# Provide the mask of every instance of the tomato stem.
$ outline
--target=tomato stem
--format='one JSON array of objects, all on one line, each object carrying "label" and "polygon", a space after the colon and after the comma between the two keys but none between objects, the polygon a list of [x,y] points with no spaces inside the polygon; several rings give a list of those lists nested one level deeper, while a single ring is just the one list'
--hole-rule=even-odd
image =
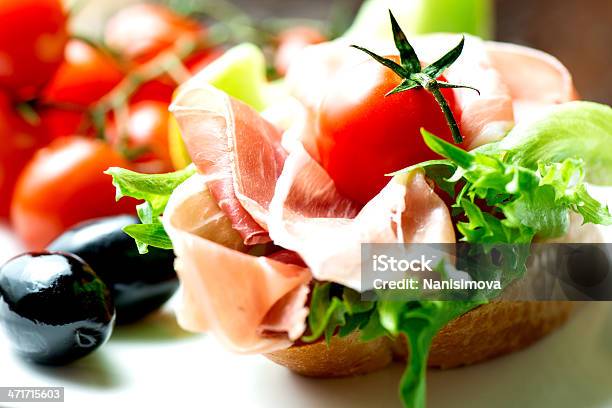
[{"label": "tomato stem", "polygon": [[183,39],[177,42],[174,48],[161,54],[132,72],[99,103],[105,110],[111,110],[127,103],[132,95],[144,84],[149,81],[160,77],[165,74],[169,74],[173,80],[184,80],[189,79],[190,75],[187,69],[182,64],[183,59],[190,55],[199,48],[201,42],[188,39]]},{"label": "tomato stem", "polygon": [[433,95],[440,107],[443,113],[450,128],[453,139],[456,144],[461,144],[463,140],[459,127],[456,121],[448,103],[442,93],[439,86],[437,81],[433,80],[434,81],[428,81],[428,83],[424,84],[424,88]]},{"label": "tomato stem", "polygon": [[90,115],[98,138],[106,141],[106,116],[109,112],[127,109],[131,97],[139,90],[141,86],[152,80],[159,78],[166,74],[178,85],[192,76],[183,64],[185,58],[201,47],[209,46],[200,39],[185,38],[176,42],[173,48],[162,53],[150,61],[139,67],[130,73],[113,89],[91,108]]},{"label": "tomato stem", "polygon": [[31,125],[36,126],[41,123],[41,119],[39,115],[36,111],[30,104],[26,103],[21,103],[17,105],[16,109],[19,114],[24,121]]}]

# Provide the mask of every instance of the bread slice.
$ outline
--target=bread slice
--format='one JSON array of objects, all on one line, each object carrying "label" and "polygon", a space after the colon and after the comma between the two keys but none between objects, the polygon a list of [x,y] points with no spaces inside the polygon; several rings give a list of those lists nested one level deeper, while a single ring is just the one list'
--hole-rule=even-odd
[{"label": "bread slice", "polygon": [[[433,340],[428,362],[431,367],[449,368],[471,364],[524,348],[546,335],[566,321],[573,306],[571,302],[521,302],[499,301],[481,306],[450,322]],[[324,340],[310,344],[299,344],[288,349],[266,354],[269,359],[302,375],[316,377],[341,377],[366,374],[385,367],[394,360],[406,360],[408,349],[405,338],[401,337],[394,341],[388,338],[382,338],[366,343],[360,342],[358,333],[354,333],[344,338],[333,337],[328,347]]]}]

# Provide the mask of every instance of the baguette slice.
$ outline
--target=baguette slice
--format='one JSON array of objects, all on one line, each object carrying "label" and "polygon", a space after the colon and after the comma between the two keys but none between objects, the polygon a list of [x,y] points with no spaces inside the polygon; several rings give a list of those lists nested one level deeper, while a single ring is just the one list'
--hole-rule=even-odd
[{"label": "baguette slice", "polygon": [[[448,368],[472,364],[494,357],[525,348],[549,333],[566,321],[573,306],[571,302],[521,302],[499,301],[481,306],[450,322],[434,339],[429,356],[429,367]],[[394,360],[406,361],[408,350],[405,338],[401,337],[394,341],[388,338],[382,338],[366,343],[359,341],[359,332],[343,338],[334,335],[328,347],[324,340],[309,344],[297,344],[288,349],[266,354],[267,358],[299,374],[314,377],[341,377],[366,374],[385,367]]]}]

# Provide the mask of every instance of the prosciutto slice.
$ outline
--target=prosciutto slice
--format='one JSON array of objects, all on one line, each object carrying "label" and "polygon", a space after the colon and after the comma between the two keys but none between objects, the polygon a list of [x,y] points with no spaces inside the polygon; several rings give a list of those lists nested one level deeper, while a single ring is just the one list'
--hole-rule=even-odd
[{"label": "prosciutto slice", "polygon": [[[361,243],[455,243],[454,225],[446,205],[434,191],[423,173],[418,171],[394,177],[378,195],[362,208],[338,193],[332,180],[320,165],[312,142],[316,139],[318,109],[327,87],[345,69],[368,58],[340,41],[309,47],[291,67],[288,81],[295,99],[279,112],[268,113],[287,131],[283,134],[253,110],[212,87],[194,82],[183,87],[171,108],[178,121],[190,154],[200,173],[187,181],[173,193],[163,218],[177,255],[176,268],[183,287],[182,305],[178,312],[179,323],[190,331],[211,331],[232,350],[239,352],[268,352],[288,347],[303,334],[308,310],[306,305],[311,279],[338,283],[359,291],[361,287]],[[481,96],[469,90],[457,90],[457,99],[462,109],[461,127],[471,147],[502,138],[520,115],[521,106],[563,102],[576,96],[569,75],[552,57],[518,47],[503,46],[467,36],[464,54],[445,74],[449,81],[473,86],[481,90]],[[457,36],[434,35],[414,38],[415,49],[425,61],[434,61],[458,40]],[[256,257],[245,253],[247,246],[271,240],[278,251],[267,257]],[[544,87],[538,89],[523,89],[527,74]],[[397,53],[393,49],[375,44],[363,44],[382,54]]]},{"label": "prosciutto slice", "polygon": [[201,173],[207,175],[209,189],[220,207],[227,214],[233,226],[243,237],[246,245],[270,242],[266,229],[266,213],[274,191],[275,183],[281,172],[286,155],[281,145],[281,133],[251,108],[213,87],[205,84],[199,84],[196,88],[185,87],[175,100],[171,109],[183,133],[183,138],[192,159]]},{"label": "prosciutto slice", "polygon": [[565,66],[556,58],[541,51],[518,45],[505,43],[489,42],[487,46],[487,51],[494,67],[500,74],[508,88],[512,98],[516,121],[528,120],[549,105],[563,103],[578,99],[578,95],[575,89],[571,75]]},{"label": "prosciutto slice", "polygon": [[[241,241],[232,236],[230,222],[208,193],[206,177],[196,174],[175,191],[169,202],[164,215],[164,226],[172,240],[177,258],[175,267],[182,284],[182,303],[177,312],[179,324],[186,329],[197,332],[211,331],[229,348],[236,352],[264,353],[288,347],[304,332],[308,310],[305,306],[308,294],[308,283],[311,279],[308,269],[297,265],[286,263],[263,257],[254,257],[231,248],[239,248]],[[217,228],[205,228],[212,223]]]},{"label": "prosciutto slice", "polygon": [[338,194],[330,178],[299,142],[295,142],[277,186],[274,198],[270,207],[270,217],[268,223],[270,235],[276,244],[298,253],[309,267],[315,279],[339,283],[359,291],[361,287],[361,243],[417,243],[455,243],[455,237],[452,220],[445,204],[430,187],[422,173],[418,172],[396,177],[389,182],[388,186],[353,218],[356,208]]}]

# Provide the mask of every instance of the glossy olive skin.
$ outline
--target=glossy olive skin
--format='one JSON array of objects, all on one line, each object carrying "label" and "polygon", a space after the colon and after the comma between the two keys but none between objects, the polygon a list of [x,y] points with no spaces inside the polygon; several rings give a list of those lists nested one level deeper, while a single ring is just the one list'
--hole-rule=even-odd
[{"label": "glossy olive skin", "polygon": [[163,250],[149,247],[149,253],[140,255],[133,239],[123,232],[122,227],[140,222],[136,217],[126,215],[101,218],[83,223],[64,233],[49,245],[48,249],[76,254],[88,263],[111,289],[117,310],[117,323],[129,323],[140,319],[158,309],[175,293],[179,285],[178,279],[173,267],[174,253],[170,250]]},{"label": "glossy olive skin", "polygon": [[87,264],[77,257],[68,254],[44,252],[46,253],[27,253],[12,259],[0,268],[0,323],[17,353],[23,357],[39,364],[56,365],[64,365],[87,355],[105,343],[111,335],[115,319],[115,309],[109,289],[99,278]]}]

